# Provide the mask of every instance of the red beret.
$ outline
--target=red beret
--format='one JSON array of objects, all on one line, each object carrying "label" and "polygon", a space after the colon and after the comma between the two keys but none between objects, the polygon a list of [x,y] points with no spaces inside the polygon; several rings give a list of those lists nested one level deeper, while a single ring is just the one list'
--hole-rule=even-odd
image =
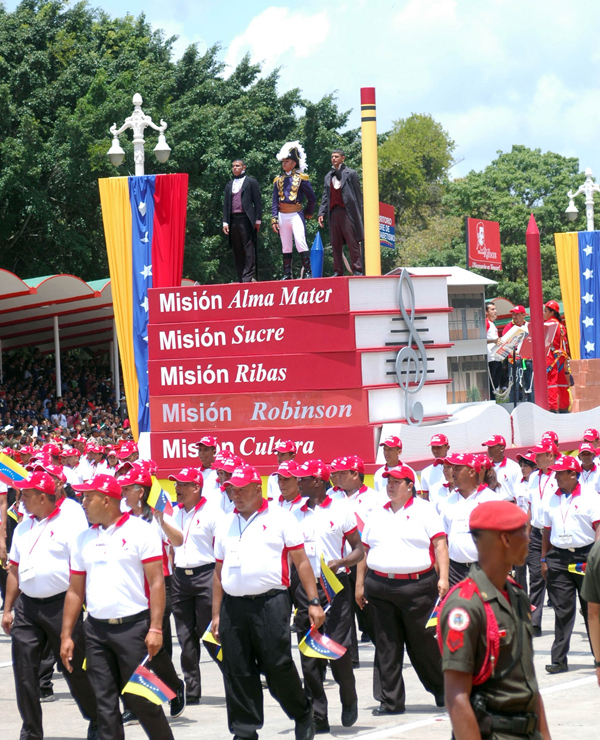
[{"label": "red beret", "polygon": [[501,532],[508,532],[519,529],[527,524],[528,518],[528,514],[526,513],[516,505],[507,501],[489,501],[481,504],[474,509],[470,516],[469,523],[470,530],[489,530]]}]

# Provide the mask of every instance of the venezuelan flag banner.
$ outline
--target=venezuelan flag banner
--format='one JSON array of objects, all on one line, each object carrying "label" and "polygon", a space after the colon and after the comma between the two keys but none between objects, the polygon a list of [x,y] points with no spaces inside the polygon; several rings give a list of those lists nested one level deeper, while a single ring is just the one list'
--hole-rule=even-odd
[{"label": "venezuelan flag banner", "polygon": [[427,623],[426,624],[426,628],[433,627],[437,627],[440,610],[440,598],[438,597],[431,615]]},{"label": "venezuelan flag banner", "polygon": [[562,297],[572,359],[590,359],[600,357],[600,231],[582,231],[554,235]]},{"label": "venezuelan flag banner", "polygon": [[26,479],[28,475],[27,471],[10,457],[4,453],[0,453],[0,480],[10,487],[14,481],[18,481]]},{"label": "venezuelan flag banner", "polygon": [[335,595],[341,591],[344,587],[343,585],[329,567],[325,563],[323,555],[321,555],[320,564],[320,573],[319,580],[329,602],[331,602]]},{"label": "venezuelan flag banner", "polygon": [[299,644],[299,650],[308,657],[332,660],[337,660],[346,653],[346,649],[325,635],[323,635],[313,626]]},{"label": "venezuelan flag banner", "polygon": [[131,693],[142,697],[158,705],[162,704],[175,698],[176,694],[165,684],[160,680],[156,674],[142,664],[135,671],[132,675],[129,681],[122,690],[122,694],[127,693]]},{"label": "venezuelan flag banner", "polygon": [[575,573],[585,575],[586,571],[586,567],[587,563],[581,563],[577,564],[569,564],[568,567],[568,571],[572,573]]},{"label": "venezuelan flag banner", "polygon": [[131,427],[136,441],[140,432],[150,431],[147,328],[148,320],[148,289],[154,287],[175,287],[181,284],[186,217],[188,174],[134,176],[99,179],[100,196],[111,280],[113,301],[125,391]]}]

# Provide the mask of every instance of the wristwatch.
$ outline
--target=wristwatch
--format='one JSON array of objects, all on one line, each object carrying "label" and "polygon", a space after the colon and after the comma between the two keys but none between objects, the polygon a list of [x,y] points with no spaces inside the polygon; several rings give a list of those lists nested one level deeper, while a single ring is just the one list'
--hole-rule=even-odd
[{"label": "wristwatch", "polygon": [[318,598],[314,598],[309,600],[309,606],[321,606],[320,601]]},{"label": "wristwatch", "polygon": [[600,668],[600,661],[595,661],[595,668]]}]

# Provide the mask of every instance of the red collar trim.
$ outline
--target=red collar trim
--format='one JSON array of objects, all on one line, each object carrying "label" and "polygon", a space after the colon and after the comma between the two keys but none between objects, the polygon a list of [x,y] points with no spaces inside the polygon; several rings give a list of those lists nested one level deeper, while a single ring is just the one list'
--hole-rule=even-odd
[{"label": "red collar trim", "polygon": [[507,460],[506,456],[505,456],[502,461],[502,462],[498,464],[498,467],[505,467],[507,463]]},{"label": "red collar trim", "polygon": [[296,498],[291,501],[285,501],[285,500],[282,494],[281,494],[279,498],[279,503],[281,504],[285,502],[290,504],[291,505],[298,503],[301,499],[302,497],[299,493]]},{"label": "red collar trim", "polygon": [[449,488],[450,488],[450,484],[447,482],[445,482],[442,486],[442,487]]},{"label": "red collar trim", "polygon": [[302,512],[306,512],[308,510],[309,506],[309,501],[307,500],[300,508],[300,509]]},{"label": "red collar trim", "polygon": [[481,484],[477,487],[476,492],[481,492],[487,488],[488,486],[485,484]]},{"label": "red collar trim", "polygon": [[[257,511],[256,514],[257,515],[269,509],[267,499],[263,497],[263,501],[262,501],[261,505]],[[240,512],[236,509],[238,508],[234,508],[234,514],[239,514]]]},{"label": "red collar trim", "polygon": [[556,493],[558,495],[571,495],[573,498],[577,496],[581,495],[581,486],[578,482],[578,484],[571,494],[569,494],[563,491],[559,488],[557,488]]},{"label": "red collar trim", "polygon": [[[403,506],[402,509],[406,509],[411,506],[413,505],[415,496],[414,497],[414,493],[407,501]],[[391,510],[392,503],[390,499],[383,507],[383,508],[387,510]]]},{"label": "red collar trim", "polygon": [[594,462],[591,467],[590,470],[584,470],[582,467],[582,471],[588,473],[595,472],[597,468],[597,466]]},{"label": "red collar trim", "polygon": [[392,503],[391,500],[385,504],[383,508],[390,511]]},{"label": "red collar trim", "polygon": [[361,488],[358,490],[358,494],[362,494],[368,491],[368,487],[367,486],[363,484]]},{"label": "red collar trim", "polygon": [[[130,518],[131,514],[130,512],[126,512],[119,518],[115,524],[115,528],[118,528],[124,525],[127,521]],[[101,524],[93,524],[91,528],[96,529],[100,528]]]},{"label": "red collar trim", "polygon": [[332,500],[328,494],[327,496],[323,501],[323,502],[319,504],[320,509],[321,508],[325,508],[329,506],[332,502]]}]

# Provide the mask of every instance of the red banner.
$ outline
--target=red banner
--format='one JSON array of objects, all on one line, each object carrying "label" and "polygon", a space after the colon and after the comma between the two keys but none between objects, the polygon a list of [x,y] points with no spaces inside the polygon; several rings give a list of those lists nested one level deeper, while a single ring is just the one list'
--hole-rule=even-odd
[{"label": "red banner", "polygon": [[191,359],[168,362],[153,359],[148,365],[151,396],[206,394],[211,393],[242,393],[266,391],[319,390],[354,388],[362,387],[361,356],[355,352],[263,356],[252,360],[244,358],[207,358],[200,361]]},{"label": "red banner", "polygon": [[188,183],[188,174],[172,174],[155,177],[154,203],[155,207],[153,227],[152,252],[152,272],[153,284],[156,289],[180,285],[182,277],[187,205]]},{"label": "red banner", "polygon": [[315,315],[348,313],[349,309],[349,299],[348,280],[343,278],[326,278],[290,282],[275,281],[258,283],[190,286],[167,289],[149,290],[149,320],[153,325],[178,321],[193,322],[197,321],[234,320],[251,318],[291,316],[295,317]]},{"label": "red banner", "polygon": [[[240,456],[249,464],[262,467],[268,466],[272,473],[277,467],[274,446],[281,440],[292,439],[297,445],[298,451],[296,459],[301,462],[307,459],[318,458],[329,463],[333,458],[351,454],[359,455],[366,463],[375,463],[375,428],[368,426],[322,428],[321,427],[268,430],[259,429],[222,431],[217,436],[219,449],[227,449]],[[205,434],[213,434],[211,428],[194,432],[151,432],[151,458],[157,462],[160,476],[179,470],[184,467],[197,467],[199,462],[196,442]]]},{"label": "red banner", "polygon": [[148,326],[149,360],[198,359],[218,356],[222,357],[306,353],[321,349],[333,351],[345,351],[355,349],[354,317],[347,314],[299,318],[243,319],[236,321],[213,321],[198,323],[157,324]]},{"label": "red banner", "polygon": [[192,431],[198,428],[207,429],[236,429],[289,428],[299,426],[355,426],[369,423],[367,391],[357,390],[341,391],[321,391],[208,395],[152,397],[150,401],[151,427],[153,431]]},{"label": "red banner", "polygon": [[467,266],[498,271],[502,268],[499,222],[471,218],[466,218]]}]

